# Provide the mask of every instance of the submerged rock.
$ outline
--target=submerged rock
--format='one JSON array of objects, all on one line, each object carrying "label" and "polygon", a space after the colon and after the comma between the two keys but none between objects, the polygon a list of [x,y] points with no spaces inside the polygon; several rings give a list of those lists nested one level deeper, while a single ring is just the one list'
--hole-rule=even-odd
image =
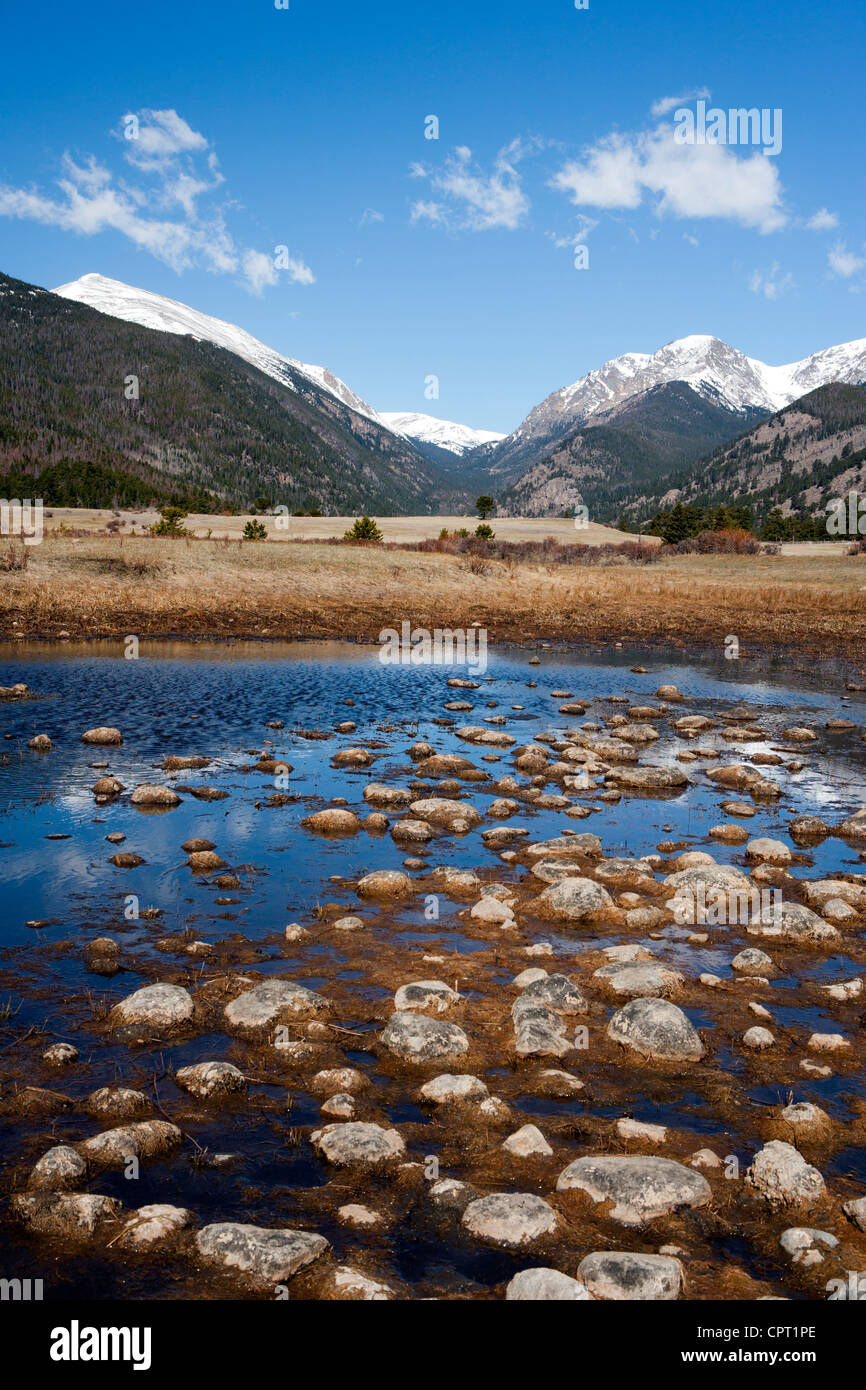
[{"label": "submerged rock", "polygon": [[29,1229],[39,1234],[74,1240],[86,1239],[94,1235],[102,1223],[117,1221],[122,1210],[121,1203],[115,1199],[97,1194],[61,1194],[52,1192],[29,1195],[15,1193],[10,1200],[10,1209],[14,1217]]},{"label": "submerged rock", "polygon": [[108,726],[98,726],[83,733],[81,741],[85,744],[103,746],[121,745],[123,741],[122,735],[119,729]]}]

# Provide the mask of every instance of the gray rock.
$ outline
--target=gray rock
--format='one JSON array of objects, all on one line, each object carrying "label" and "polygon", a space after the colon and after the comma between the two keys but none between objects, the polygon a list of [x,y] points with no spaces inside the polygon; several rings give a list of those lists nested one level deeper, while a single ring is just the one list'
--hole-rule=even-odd
[{"label": "gray rock", "polygon": [[765,938],[803,944],[833,944],[841,938],[838,930],[804,905],[783,900],[765,908],[751,920],[747,927],[748,934]]},{"label": "gray rock", "polygon": [[413,890],[411,880],[407,875],[395,870],[378,870],[367,875],[360,880],[357,886],[357,893],[363,898],[384,900],[393,899],[400,899],[410,896]]},{"label": "gray rock", "polygon": [[69,1239],[80,1240],[92,1237],[103,1222],[116,1221],[122,1210],[121,1204],[115,1199],[95,1194],[63,1194],[49,1192],[30,1195],[16,1194],[10,1198],[10,1208],[15,1219],[36,1233]]},{"label": "gray rock", "polygon": [[756,1153],[746,1176],[747,1182],[770,1203],[782,1205],[812,1205],[823,1198],[825,1191],[824,1181],[819,1171],[808,1163],[794,1146],[774,1139]]},{"label": "gray rock", "polygon": [[575,983],[564,974],[551,974],[530,982],[524,990],[521,999],[525,1006],[525,1001],[546,1006],[556,1012],[567,1015],[576,1015],[586,1012],[588,1005],[585,998]]},{"label": "gray rock", "polygon": [[434,980],[423,980],[409,983],[400,987],[395,994],[395,1010],[400,1011],[422,1011],[431,1007],[436,1013],[443,1013],[451,1006],[460,1002],[461,996],[442,981]]},{"label": "gray rock", "polygon": [[554,1269],[541,1267],[521,1271],[512,1278],[506,1289],[506,1301],[592,1301],[592,1296],[584,1284]]},{"label": "gray rock", "polygon": [[[607,775],[606,780],[614,783],[620,790],[652,793],[657,792],[677,791],[689,785],[689,779],[680,768],[652,766],[622,767],[612,769]],[[621,731],[617,736],[622,737]]]},{"label": "gray rock", "polygon": [[98,1089],[88,1097],[84,1107],[88,1114],[98,1117],[108,1117],[114,1119],[133,1119],[148,1113],[151,1108],[151,1103],[143,1093],[130,1087],[120,1086],[106,1086]]},{"label": "gray rock", "polygon": [[545,1236],[552,1236],[557,1231],[558,1219],[555,1210],[540,1197],[530,1194],[496,1193],[472,1201],[463,1212],[462,1224],[472,1234],[485,1241],[510,1248],[521,1248]]},{"label": "gray rock", "polygon": [[183,1141],[182,1133],[174,1124],[160,1119],[155,1119],[131,1124],[106,1131],[85,1141],[81,1146],[87,1160],[107,1167],[124,1167],[130,1158],[152,1158],[161,1156],[180,1146]]},{"label": "gray rock", "polygon": [[856,1198],[843,1203],[843,1210],[847,1217],[862,1231],[866,1231],[866,1197]]},{"label": "gray rock", "polygon": [[658,963],[648,962],[623,963],[613,962],[594,972],[593,978],[601,979],[613,993],[621,997],[630,998],[646,997],[659,998],[674,992],[682,985],[684,977],[677,971]]},{"label": "gray rock", "polygon": [[125,1025],[136,1024],[145,1024],[161,1028],[179,1027],[192,1019],[194,1011],[192,998],[185,989],[177,985],[161,983],[143,987],[112,1008],[110,1017],[112,1021]]},{"label": "gray rock", "polygon": [[239,1069],[230,1063],[219,1061],[209,1061],[181,1068],[175,1074],[174,1080],[181,1088],[202,1099],[207,1099],[216,1094],[228,1094],[246,1090],[248,1084],[247,1079]]},{"label": "gray rock", "polygon": [[392,1016],[381,1036],[381,1042],[391,1053],[409,1062],[420,1063],[465,1055],[469,1049],[469,1041],[462,1029],[455,1024],[409,1011],[399,1011]]},{"label": "gray rock", "polygon": [[609,1024],[607,1034],[613,1040],[633,1049],[647,1058],[669,1061],[698,1061],[704,1054],[704,1048],[699,1036],[687,1016],[678,1006],[659,998],[635,998],[615,1014]]},{"label": "gray rock", "polygon": [[439,1104],[479,1101],[488,1097],[488,1088],[481,1079],[473,1075],[454,1075],[446,1073],[432,1079],[420,1088],[419,1096],[424,1100]]},{"label": "gray rock", "polygon": [[125,1247],[141,1249],[166,1242],[190,1225],[194,1220],[193,1215],[189,1210],[167,1204],[150,1204],[142,1207],[132,1214],[125,1224],[121,1232],[118,1244]]},{"label": "gray rock", "polygon": [[374,1123],[349,1122],[330,1124],[312,1134],[311,1142],[332,1163],[339,1166],[375,1166],[392,1160],[404,1154],[406,1146],[397,1130],[384,1128]]},{"label": "gray rock", "polygon": [[501,1146],[505,1151],[515,1157],[546,1157],[552,1155],[553,1150],[539,1129],[534,1124],[526,1124],[504,1140]]},{"label": "gray rock", "polygon": [[66,1145],[57,1145],[46,1152],[36,1163],[30,1175],[28,1185],[32,1188],[37,1188],[55,1191],[75,1185],[87,1173],[86,1164],[76,1150]]},{"label": "gray rock", "polygon": [[614,908],[614,904],[607,890],[593,880],[580,877],[566,878],[544,890],[535,901],[534,906],[540,914],[574,922],[584,921],[593,914],[607,912]]},{"label": "gray rock", "polygon": [[731,964],[732,969],[743,974],[765,976],[775,970],[774,961],[764,952],[754,947],[744,949],[732,959]]},{"label": "gray rock", "polygon": [[564,1021],[546,1006],[524,995],[514,1003],[512,1017],[515,1028],[515,1051],[521,1056],[563,1056],[573,1048],[567,1036]]},{"label": "gray rock", "polygon": [[206,1261],[268,1283],[282,1282],[319,1257],[329,1248],[329,1241],[317,1234],[285,1228],[266,1228],[231,1222],[208,1225],[197,1234],[196,1242],[199,1253]]},{"label": "gray rock", "polygon": [[320,995],[291,981],[271,978],[243,993],[226,1005],[224,1012],[227,1022],[232,1026],[245,1029],[259,1029],[266,1028],[284,1018],[306,1017],[328,1009],[328,1002]]},{"label": "gray rock", "polygon": [[131,803],[136,806],[172,808],[180,804],[181,799],[173,789],[157,784],[146,783],[138,786],[131,795]]},{"label": "gray rock", "polygon": [[834,1250],[839,1244],[838,1239],[830,1233],[813,1228],[793,1227],[785,1230],[780,1238],[780,1246],[791,1259],[794,1264],[800,1264],[809,1267],[823,1262],[823,1250]]},{"label": "gray rock", "polygon": [[600,1155],[582,1157],[563,1170],[557,1182],[557,1191],[580,1189],[597,1203],[614,1202],[609,1214],[612,1219],[627,1225],[640,1225],[659,1216],[669,1214],[682,1207],[704,1206],[712,1196],[709,1184],[702,1175],[670,1159],[653,1156]]},{"label": "gray rock", "polygon": [[410,808],[413,817],[429,824],[454,833],[463,833],[472,829],[480,823],[481,815],[470,803],[447,798],[431,797],[412,802]]},{"label": "gray rock", "polygon": [[680,1292],[682,1280],[682,1267],[679,1260],[671,1257],[631,1252],[607,1252],[592,1252],[584,1258],[579,1267],[578,1274],[594,1298],[619,1301],[675,1300]]}]

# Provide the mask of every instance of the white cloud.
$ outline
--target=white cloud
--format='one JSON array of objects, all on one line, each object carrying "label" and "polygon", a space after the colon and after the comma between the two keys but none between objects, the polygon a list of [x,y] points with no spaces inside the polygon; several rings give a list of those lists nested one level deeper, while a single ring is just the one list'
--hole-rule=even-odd
[{"label": "white cloud", "polygon": [[412,177],[426,177],[440,201],[415,201],[411,211],[412,222],[424,218],[433,222],[476,231],[495,229],[515,230],[522,224],[530,206],[529,198],[523,190],[516,167],[522,159],[541,147],[542,141],[517,138],[497,153],[491,174],[486,174],[472,159],[472,152],[467,146],[460,146],[447,156],[441,169],[431,171],[418,164],[411,166]]},{"label": "white cloud", "polygon": [[866,265],[866,258],[860,256],[847,250],[845,243],[837,242],[830,250],[828,254],[828,263],[833,276],[846,279],[851,277]]},{"label": "white cloud", "polygon": [[[144,109],[137,113],[128,113],[121,121],[121,135],[126,145],[125,158],[131,163],[147,171],[160,170],[170,164],[178,155],[204,151],[209,143],[172,109],[164,110]],[[135,138],[130,138],[125,132],[135,130]]]},{"label": "white cloud", "polygon": [[651,131],[609,135],[587,150],[581,159],[570,160],[555,174],[551,185],[571,198],[572,203],[607,208],[636,209],[648,194],[655,196],[657,213],[682,218],[723,218],[766,232],[777,230],[788,221],[781,205],[782,190],[775,163],[759,152],[740,159],[729,145],[676,143],[671,125],[661,124]]},{"label": "white cloud", "polygon": [[837,214],[833,213],[822,207],[817,211],[813,215],[806,223],[807,229],[816,231],[831,230],[837,227],[839,220]]},{"label": "white cloud", "polygon": [[[201,212],[198,205],[224,182],[216,156],[203,136],[194,130],[173,110],[145,110],[127,114],[120,123],[119,137],[124,144],[124,158],[138,176],[137,182],[116,175],[92,154],[82,164],[64,153],[56,186],[60,194],[0,185],[0,215],[33,221],[87,237],[113,231],[127,238],[136,248],[147,252],[179,273],[196,265],[218,274],[239,274],[245,287],[256,295],[279,279],[273,257],[238,243],[225,224],[223,207],[217,206]],[[315,277],[302,260],[289,258],[286,267],[293,283],[312,284]],[[205,169],[196,165],[202,159]]]},{"label": "white cloud", "polygon": [[366,208],[360,220],[360,225],[363,226],[384,221],[384,214],[372,208]]},{"label": "white cloud", "polygon": [[764,296],[767,300],[776,301],[794,285],[792,273],[782,274],[779,262],[773,262],[769,271],[765,272],[755,270],[750,278],[749,287],[752,292]]},{"label": "white cloud", "polygon": [[656,118],[668,114],[671,110],[693,100],[701,99],[710,100],[711,92],[705,86],[685,93],[679,96],[665,97],[654,102],[651,108],[651,115]]},{"label": "white cloud", "polygon": [[447,210],[444,205],[433,201],[419,200],[412,205],[411,212],[411,218],[412,222],[427,220],[435,224],[444,223],[447,219]]}]

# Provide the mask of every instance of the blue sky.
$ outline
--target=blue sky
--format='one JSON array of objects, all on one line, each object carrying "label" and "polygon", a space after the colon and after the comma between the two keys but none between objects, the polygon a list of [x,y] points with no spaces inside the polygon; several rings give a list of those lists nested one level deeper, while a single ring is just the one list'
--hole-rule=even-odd
[{"label": "blue sky", "polygon": [[[8,9],[4,22],[7,57],[0,106],[0,269],[49,288],[92,270],[170,296],[240,325],[291,357],[327,365],[379,410],[421,410],[481,428],[509,430],[547,393],[625,351],[650,351],[688,333],[714,333],[762,360],[778,364],[865,334],[866,241],[862,60],[866,45],[866,9],[860,1],[820,6],[805,0],[753,0],[746,6],[594,0],[578,11],[573,0],[293,1],[282,11],[269,0],[58,4]],[[782,151],[770,157],[755,145],[676,143],[676,110],[710,107],[782,110]],[[575,245],[587,247],[589,267],[575,269]],[[438,377],[439,399],[424,398],[429,376]],[[438,139],[425,139],[428,116],[438,117]]]}]

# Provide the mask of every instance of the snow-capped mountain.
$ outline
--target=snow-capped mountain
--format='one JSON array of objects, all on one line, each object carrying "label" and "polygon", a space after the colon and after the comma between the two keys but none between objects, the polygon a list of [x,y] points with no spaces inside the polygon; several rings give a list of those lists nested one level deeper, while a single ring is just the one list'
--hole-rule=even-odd
[{"label": "snow-capped mountain", "polygon": [[399,412],[380,412],[379,417],[389,428],[409,439],[435,446],[459,456],[481,444],[494,443],[506,438],[503,433],[474,429],[454,422],[442,420],[423,413]]},{"label": "snow-capped mountain", "polygon": [[327,368],[299,362],[279,353],[237,326],[202,313],[178,301],[127,285],[96,273],[89,273],[72,282],[57,287],[52,293],[85,304],[108,315],[161,331],[189,336],[228,349],[292,390],[297,388],[291,374],[299,373],[320,388],[331,394],[349,408],[379,424],[385,424],[376,411]]},{"label": "snow-capped mountain", "polygon": [[713,336],[693,335],[669,343],[653,354],[629,353],[608,362],[572,384],[553,393],[532,410],[513,433],[492,451],[491,463],[496,471],[530,462],[581,426],[611,422],[623,404],[661,385],[677,381],[684,382],[702,398],[734,414],[760,410],[772,413],[813,389],[831,382],[858,384],[866,381],[866,338],[820,351],[801,361],[774,367],[748,356]]}]

